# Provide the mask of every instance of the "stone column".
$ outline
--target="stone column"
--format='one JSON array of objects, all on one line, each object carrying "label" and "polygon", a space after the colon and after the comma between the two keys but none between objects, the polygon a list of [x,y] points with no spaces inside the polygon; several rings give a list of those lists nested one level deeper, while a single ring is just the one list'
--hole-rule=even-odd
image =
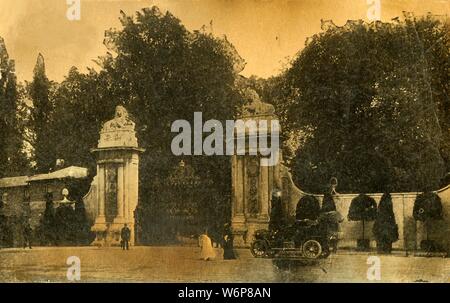
[{"label": "stone column", "polygon": [[105,222],[105,170],[104,165],[100,164],[97,165],[98,177],[98,214],[96,220],[98,222]]},{"label": "stone column", "polygon": [[232,208],[232,229],[234,237],[233,241],[236,246],[240,247],[245,246],[245,236],[247,230],[245,224],[244,204],[245,194],[244,161],[244,156],[239,156],[233,155],[232,158],[233,163],[232,168],[233,185]]},{"label": "stone column", "polygon": [[269,167],[267,166],[262,166],[260,163],[260,170],[259,191],[259,197],[260,211],[260,215],[263,217],[268,217],[269,213],[269,198],[268,194],[269,190]]},{"label": "stone column", "polygon": [[241,157],[233,156],[236,157],[236,185],[235,200],[236,198],[235,213],[237,215],[243,215],[244,213],[244,183],[245,181],[243,175],[243,171],[244,159],[245,158]]},{"label": "stone column", "polygon": [[117,216],[120,220],[124,218],[124,190],[123,186],[124,176],[124,168],[123,164],[118,165],[117,182]]}]

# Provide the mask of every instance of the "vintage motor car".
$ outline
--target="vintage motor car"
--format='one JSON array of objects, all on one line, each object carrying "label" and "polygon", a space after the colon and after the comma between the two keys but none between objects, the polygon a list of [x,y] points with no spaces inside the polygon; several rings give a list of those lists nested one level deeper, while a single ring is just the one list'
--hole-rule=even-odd
[{"label": "vintage motor car", "polygon": [[278,229],[270,230],[257,230],[254,235],[254,240],[251,245],[251,252],[253,256],[261,258],[286,257],[303,257],[309,259],[325,258],[329,256],[332,248],[337,241],[337,234],[330,232],[330,227],[336,219],[332,218],[339,215],[331,212],[327,215],[321,216],[316,220],[305,219],[303,220],[297,220],[294,224],[282,227]]}]

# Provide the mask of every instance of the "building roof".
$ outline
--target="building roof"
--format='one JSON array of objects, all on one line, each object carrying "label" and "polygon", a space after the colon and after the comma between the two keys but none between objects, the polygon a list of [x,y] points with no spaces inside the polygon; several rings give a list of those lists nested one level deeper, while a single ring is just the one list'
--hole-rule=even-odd
[{"label": "building roof", "polygon": [[16,187],[25,186],[30,182],[47,180],[62,179],[71,178],[80,179],[88,177],[88,172],[87,168],[80,167],[74,166],[69,167],[65,168],[52,172],[45,174],[40,174],[32,176],[24,176],[1,178],[0,181],[0,188]]},{"label": "building roof", "polygon": [[29,177],[28,182],[38,181],[45,180],[61,179],[70,178],[80,179],[81,178],[85,178],[88,176],[88,172],[87,168],[79,167],[75,166],[72,166],[52,172],[45,174],[40,174]]},{"label": "building roof", "polygon": [[12,177],[2,178],[0,180],[0,188],[5,188],[14,187],[25,186],[29,183],[27,183],[28,179],[28,176],[20,176],[16,177]]}]

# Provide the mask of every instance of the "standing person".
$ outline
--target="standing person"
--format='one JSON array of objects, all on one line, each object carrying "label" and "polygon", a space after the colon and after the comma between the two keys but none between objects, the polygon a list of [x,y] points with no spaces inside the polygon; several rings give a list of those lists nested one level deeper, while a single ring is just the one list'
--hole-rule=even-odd
[{"label": "standing person", "polygon": [[224,227],[223,242],[223,249],[224,251],[223,256],[224,260],[229,260],[236,259],[236,257],[233,248],[233,240],[234,238],[232,232],[231,227],[229,223],[225,223]]},{"label": "standing person", "polygon": [[333,194],[332,195],[333,189],[324,193],[321,210],[320,209],[321,214],[320,216],[321,220],[325,223],[324,226],[324,231],[325,235],[329,241],[329,245],[333,252],[336,253],[338,248],[338,241],[339,237],[340,225],[343,221],[343,217],[337,210]]},{"label": "standing person", "polygon": [[206,261],[214,259],[216,255],[214,250],[212,246],[211,238],[208,235],[208,233],[206,229],[205,232],[199,236],[199,245],[201,249],[200,256],[201,254],[201,259]]},{"label": "standing person", "polygon": [[29,249],[32,249],[31,243],[32,233],[32,229],[28,221],[27,221],[24,226],[23,231],[23,235],[24,241],[23,246],[24,250],[28,245]]},{"label": "standing person", "polygon": [[124,224],[124,226],[121,230],[121,246],[123,250],[129,250],[129,244],[131,232],[129,228],[128,229],[127,224]]}]

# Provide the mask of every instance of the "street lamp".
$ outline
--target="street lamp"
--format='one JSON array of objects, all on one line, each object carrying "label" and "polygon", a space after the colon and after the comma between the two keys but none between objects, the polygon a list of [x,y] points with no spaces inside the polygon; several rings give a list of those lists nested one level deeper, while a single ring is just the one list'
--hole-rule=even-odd
[{"label": "street lamp", "polygon": [[63,200],[58,203],[61,205],[67,205],[71,207],[73,208],[71,209],[75,209],[75,203],[74,201],[70,201],[67,197],[69,194],[69,192],[67,188],[64,188],[61,193],[62,193],[63,197]]}]

